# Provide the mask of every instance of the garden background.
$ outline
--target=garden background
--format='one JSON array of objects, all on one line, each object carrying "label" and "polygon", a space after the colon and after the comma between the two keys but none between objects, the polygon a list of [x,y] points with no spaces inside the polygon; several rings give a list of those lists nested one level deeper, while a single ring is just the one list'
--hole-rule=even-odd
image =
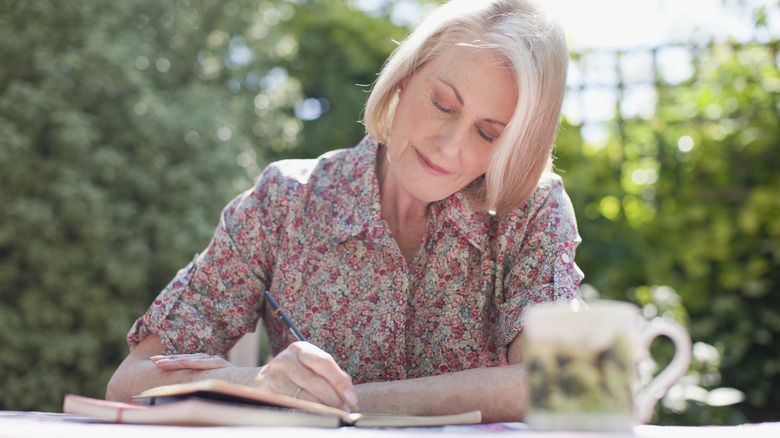
[{"label": "garden background", "polygon": [[[366,93],[382,63],[409,28],[393,17],[409,0],[375,1],[372,10],[355,8],[355,2],[332,0],[141,0],[72,2],[0,0],[0,410],[59,410],[64,392],[102,397],[110,375],[127,352],[124,334],[174,273],[207,245],[225,202],[249,186],[267,162],[288,157],[315,157],[327,150],[355,145],[364,133],[359,121]],[[583,238],[576,260],[586,275],[583,294],[632,301],[648,316],[663,315],[685,323],[695,340],[692,370],[657,407],[654,422],[665,424],[716,424],[780,420],[780,338],[780,77],[777,39],[761,37],[754,41],[702,41],[627,50],[573,50],[567,111],[556,147],[556,165],[572,198]],[[758,36],[780,4],[751,9]],[[602,117],[593,118],[586,102],[599,101]],[[661,339],[653,348],[668,359],[670,346]]]}]

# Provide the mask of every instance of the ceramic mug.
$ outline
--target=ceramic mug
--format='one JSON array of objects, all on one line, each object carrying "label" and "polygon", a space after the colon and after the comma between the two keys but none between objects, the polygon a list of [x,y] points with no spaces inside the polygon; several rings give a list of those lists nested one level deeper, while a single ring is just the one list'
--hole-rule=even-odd
[{"label": "ceramic mug", "polygon": [[[532,428],[542,430],[630,430],[635,425],[649,422],[657,402],[676,381],[687,372],[692,356],[691,339],[687,331],[674,321],[659,317],[647,320],[640,315],[639,308],[628,302],[603,300],[585,304],[579,302],[542,304],[529,309],[524,326],[524,361],[528,382],[525,422]],[[668,336],[675,346],[675,357],[655,378],[642,388],[637,387],[637,366],[640,360],[649,357],[651,343],[657,336]]]}]

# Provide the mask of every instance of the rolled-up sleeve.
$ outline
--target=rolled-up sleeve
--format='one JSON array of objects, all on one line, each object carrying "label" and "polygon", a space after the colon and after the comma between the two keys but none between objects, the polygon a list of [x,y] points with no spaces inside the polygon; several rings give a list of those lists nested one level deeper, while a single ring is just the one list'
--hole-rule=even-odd
[{"label": "rolled-up sleeve", "polygon": [[505,344],[511,343],[522,329],[525,312],[532,306],[539,303],[580,300],[579,287],[583,274],[574,262],[576,249],[581,240],[577,230],[576,220],[570,200],[559,177],[555,177],[535,192],[526,204],[530,217],[526,223],[517,261],[509,270],[503,281],[504,301],[499,310],[499,324]]},{"label": "rolled-up sleeve", "polygon": [[181,270],[161,292],[143,316],[136,320],[126,338],[131,348],[152,333],[160,336],[165,354],[204,352],[210,354],[225,354],[243,334],[254,329],[258,320],[263,291],[267,288],[279,232],[278,212],[268,206],[274,203],[275,194],[268,190],[274,185],[266,174],[255,187],[236,198],[223,209],[218,227],[208,247]]}]

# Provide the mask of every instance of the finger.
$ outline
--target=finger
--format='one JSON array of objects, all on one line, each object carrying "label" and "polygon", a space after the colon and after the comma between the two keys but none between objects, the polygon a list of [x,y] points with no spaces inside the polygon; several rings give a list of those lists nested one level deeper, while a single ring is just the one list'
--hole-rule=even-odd
[{"label": "finger", "polygon": [[184,358],[180,359],[180,363],[188,368],[195,369],[213,369],[229,367],[231,363],[221,357],[217,356],[214,356],[209,358]]},{"label": "finger", "polygon": [[[345,403],[329,382],[306,366],[302,364],[298,357],[298,353],[302,345],[292,344],[271,360],[267,365],[262,368],[263,380],[263,386],[266,390],[293,397],[299,387],[302,390],[298,398],[315,402],[342,409],[349,410]],[[310,348],[317,349],[312,345]]]},{"label": "finger", "polygon": [[[309,392],[301,388],[301,391],[297,392],[298,396],[297,399],[313,402],[337,408],[346,412],[351,413],[359,412],[356,406],[349,406],[348,404],[341,402],[340,398],[336,397],[337,402],[336,404],[329,404],[323,401],[322,399],[310,394]],[[338,403],[341,403],[340,406]]]},{"label": "finger", "polygon": [[171,359],[161,359],[161,360],[154,362],[157,368],[167,371],[179,370],[183,369],[187,369],[187,367],[183,365],[180,361]]},{"label": "finger", "polygon": [[196,369],[204,370],[222,368],[230,366],[230,362],[218,356],[193,356],[195,355],[187,357],[167,358],[159,358],[153,361],[158,368],[165,370]]},{"label": "finger", "polygon": [[323,378],[301,363],[297,356],[297,347],[289,347],[264,366],[262,372],[265,376],[264,380],[266,389],[288,396],[294,396],[298,388],[302,389],[299,398],[324,404],[333,407],[342,408],[344,404],[336,390]]},{"label": "finger", "polygon": [[318,387],[325,384],[331,388],[337,395],[343,404],[354,407],[358,404],[357,395],[349,375],[339,367],[331,355],[311,344],[306,342],[295,343],[297,348],[297,358],[304,366],[310,370],[311,374],[317,376],[317,379],[312,379],[309,383]]},{"label": "finger", "polygon": [[349,411],[349,407],[342,399],[336,390],[324,379],[320,376],[314,373],[307,367],[298,363],[295,370],[289,374],[289,384],[285,386],[285,393],[292,395],[298,390],[295,388],[302,388],[298,398],[315,402]]},{"label": "finger", "polygon": [[191,353],[189,354],[185,354],[163,355],[157,355],[149,357],[153,361],[164,359],[170,359],[193,358],[208,358],[213,357],[206,353]]}]

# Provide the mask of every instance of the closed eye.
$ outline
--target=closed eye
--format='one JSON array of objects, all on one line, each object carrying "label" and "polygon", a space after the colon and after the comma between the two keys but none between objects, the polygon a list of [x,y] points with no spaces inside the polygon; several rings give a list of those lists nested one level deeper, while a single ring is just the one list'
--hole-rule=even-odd
[{"label": "closed eye", "polygon": [[481,129],[477,128],[477,132],[478,134],[481,138],[489,143],[493,143],[495,139],[491,137],[484,133]]},{"label": "closed eye", "polygon": [[435,107],[440,111],[443,113],[447,114],[451,114],[455,112],[455,111],[444,107],[441,105],[434,99],[432,102]]}]

